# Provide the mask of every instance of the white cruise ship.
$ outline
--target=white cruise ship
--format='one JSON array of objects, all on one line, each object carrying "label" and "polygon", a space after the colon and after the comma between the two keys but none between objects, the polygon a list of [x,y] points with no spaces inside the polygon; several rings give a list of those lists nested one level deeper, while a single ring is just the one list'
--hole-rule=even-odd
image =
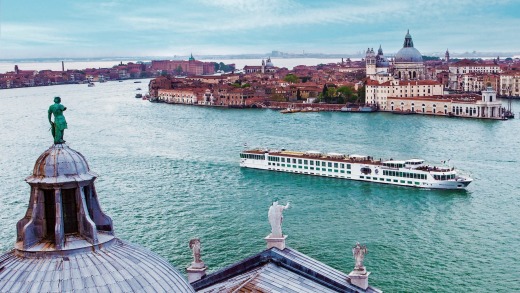
[{"label": "white cruise ship", "polygon": [[315,151],[299,152],[283,150],[279,151],[271,150],[254,149],[240,152],[240,167],[313,175],[388,184],[421,188],[440,189],[465,189],[473,180],[466,176],[459,175],[454,168],[426,165],[422,159],[398,160],[376,160],[370,156],[358,155],[347,155],[336,153],[329,153],[325,154]]}]

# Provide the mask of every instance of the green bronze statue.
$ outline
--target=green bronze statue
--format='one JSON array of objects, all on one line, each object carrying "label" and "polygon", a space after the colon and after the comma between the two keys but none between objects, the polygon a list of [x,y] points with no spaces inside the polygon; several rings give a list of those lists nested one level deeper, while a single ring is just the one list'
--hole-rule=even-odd
[{"label": "green bronze statue", "polygon": [[[54,144],[61,144],[65,142],[63,139],[64,134],[64,130],[67,129],[67,123],[63,114],[63,113],[67,108],[62,105],[60,97],[54,97],[54,104],[49,107],[48,114],[48,119],[51,126],[51,131],[54,138]],[[50,120],[52,113],[54,116],[54,122]]]}]

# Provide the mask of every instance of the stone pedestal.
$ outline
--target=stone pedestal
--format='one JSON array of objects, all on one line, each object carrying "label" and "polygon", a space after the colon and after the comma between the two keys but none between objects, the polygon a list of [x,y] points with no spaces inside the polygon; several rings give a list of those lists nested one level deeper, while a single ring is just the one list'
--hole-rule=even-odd
[{"label": "stone pedestal", "polygon": [[266,240],[267,244],[267,249],[271,249],[269,248],[275,247],[281,250],[285,249],[285,241],[287,237],[287,235],[283,235],[282,237],[272,237],[270,233],[268,236],[264,238]]},{"label": "stone pedestal", "polygon": [[352,284],[365,290],[368,288],[368,277],[370,273],[369,271],[368,273],[364,267],[360,270],[353,270],[348,276],[350,279]]},{"label": "stone pedestal", "polygon": [[192,262],[190,266],[186,269],[189,283],[192,283],[199,280],[205,276],[207,268],[203,262],[198,263]]}]

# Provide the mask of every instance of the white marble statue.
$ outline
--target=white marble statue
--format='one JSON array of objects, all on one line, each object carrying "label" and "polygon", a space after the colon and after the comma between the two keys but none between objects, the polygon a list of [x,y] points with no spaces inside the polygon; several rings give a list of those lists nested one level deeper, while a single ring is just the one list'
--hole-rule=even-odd
[{"label": "white marble statue", "polygon": [[364,261],[364,257],[368,252],[368,248],[367,250],[366,245],[360,245],[359,243],[355,243],[357,244],[353,247],[352,251],[355,261],[355,270],[364,270],[363,259]]},{"label": "white marble statue", "polygon": [[271,226],[272,230],[270,237],[279,238],[283,237],[282,231],[281,227],[283,219],[283,210],[288,209],[289,207],[289,203],[287,203],[284,207],[283,205],[279,205],[277,200],[275,200],[270,208],[269,207],[268,216],[269,222]]},{"label": "white marble statue", "polygon": [[189,241],[189,247],[192,251],[194,259],[194,263],[202,263],[201,257],[200,256],[201,246],[200,239],[198,238],[194,238]]}]

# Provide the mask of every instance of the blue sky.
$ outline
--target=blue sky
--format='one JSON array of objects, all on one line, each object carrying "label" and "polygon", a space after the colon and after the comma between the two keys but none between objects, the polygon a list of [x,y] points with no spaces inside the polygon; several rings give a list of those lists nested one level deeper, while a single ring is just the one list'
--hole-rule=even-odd
[{"label": "blue sky", "polygon": [[100,1],[50,0],[46,1],[26,0],[0,0],[0,59],[15,58],[150,56],[197,55],[256,53],[266,53],[275,50],[294,53],[312,52],[353,54],[369,47],[377,48],[381,43],[385,52],[394,53],[401,47],[406,30],[410,29],[416,47],[423,53],[443,52],[448,48],[453,52],[489,51],[520,52],[520,1],[494,0],[425,0],[359,1],[337,0],[315,1],[277,0],[221,0],[217,1],[201,0],[112,0]]}]

